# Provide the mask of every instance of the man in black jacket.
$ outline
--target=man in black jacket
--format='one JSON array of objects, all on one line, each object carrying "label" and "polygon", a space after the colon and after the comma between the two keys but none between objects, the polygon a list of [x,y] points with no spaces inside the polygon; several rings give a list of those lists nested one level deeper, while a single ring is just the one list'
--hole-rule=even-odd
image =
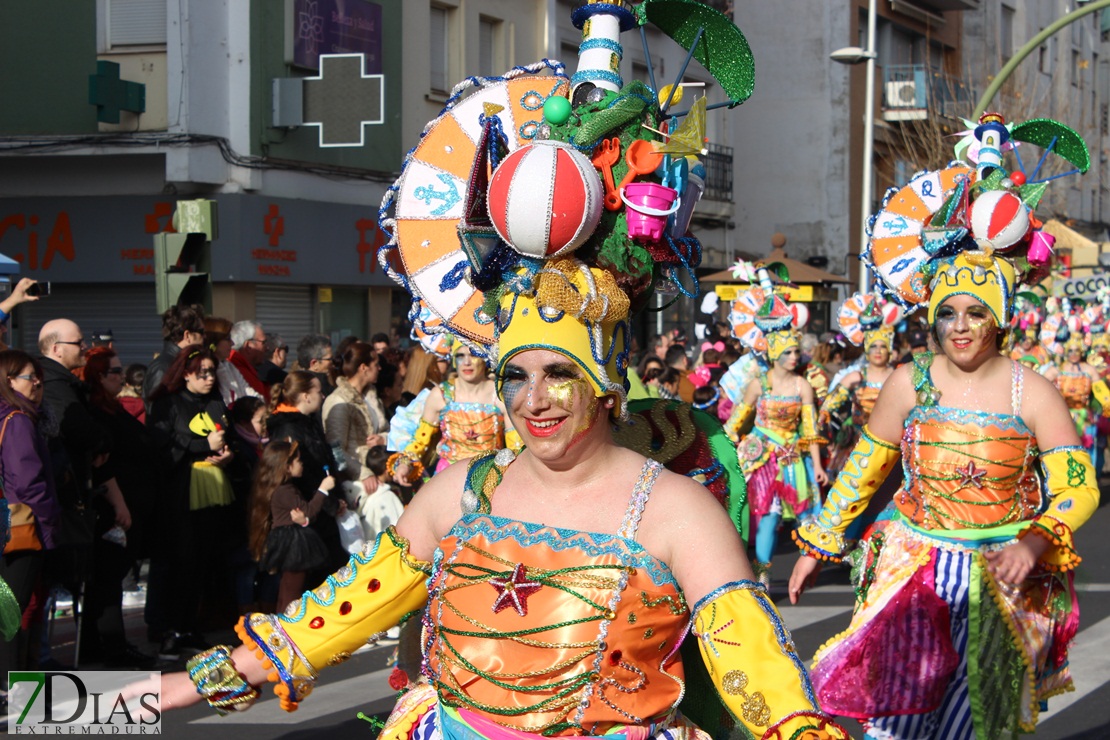
[{"label": "man in black jacket", "polygon": [[193,344],[202,344],[204,339],[204,317],[203,308],[197,305],[187,306],[175,306],[169,308],[162,316],[163,350],[148,366],[142,389],[143,397],[148,403],[147,410],[149,414],[149,400],[154,391],[160,384],[165,373],[183,347]]},{"label": "man in black jacket", "polygon": [[[130,527],[130,515],[115,478],[96,472],[107,460],[112,448],[111,434],[92,416],[86,387],[72,372],[85,364],[86,341],[77,323],[67,319],[57,319],[46,322],[39,334],[40,363],[43,369],[43,401],[59,422],[60,440],[51,440],[57,494],[63,509],[63,523],[60,536],[61,552],[73,557],[58,560],[64,570],[56,576],[67,581],[86,581],[85,617],[82,626],[82,645],[87,659],[102,661],[109,666],[150,668],[154,662],[126,641],[121,608],[121,581],[130,564],[124,548],[105,540],[104,534],[115,527],[124,530]],[[95,522],[84,518],[80,511],[95,511]],[[94,483],[101,483],[97,498],[92,495]]]}]

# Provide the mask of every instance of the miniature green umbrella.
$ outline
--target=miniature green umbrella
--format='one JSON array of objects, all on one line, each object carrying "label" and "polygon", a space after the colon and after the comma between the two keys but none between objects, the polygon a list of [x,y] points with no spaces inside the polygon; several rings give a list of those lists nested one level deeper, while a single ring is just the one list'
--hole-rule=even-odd
[{"label": "miniature green umbrella", "polygon": [[[634,9],[640,26],[650,22],[689,52],[697,40],[693,55],[713,76],[730,98],[731,107],[742,103],[752,94],[754,87],[754,62],[750,48],[742,32],[722,12],[694,0],[645,0]],[[698,39],[699,30],[703,31]]]},{"label": "miniature green umbrella", "polygon": [[[1012,129],[1011,138],[1017,141],[1030,143],[1043,149],[1052,151],[1076,167],[1080,173],[1085,173],[1090,167],[1090,157],[1088,148],[1081,136],[1068,126],[1050,119],[1034,119],[1018,124]],[[1030,181],[1035,179],[1036,171]]]}]

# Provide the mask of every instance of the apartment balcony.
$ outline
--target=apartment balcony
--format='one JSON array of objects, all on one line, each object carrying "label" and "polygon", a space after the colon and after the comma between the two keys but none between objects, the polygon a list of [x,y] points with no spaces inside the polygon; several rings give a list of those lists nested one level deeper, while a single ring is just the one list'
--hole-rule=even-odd
[{"label": "apartment balcony", "polygon": [[695,218],[713,222],[722,221],[727,222],[733,215],[733,147],[710,143],[706,154],[702,159],[706,172],[706,179],[702,197],[695,208],[694,214]]},{"label": "apartment balcony", "polygon": [[889,122],[923,120],[934,117],[951,118],[969,115],[974,105],[974,93],[965,81],[925,65],[887,65],[883,67],[882,102],[882,118]]}]

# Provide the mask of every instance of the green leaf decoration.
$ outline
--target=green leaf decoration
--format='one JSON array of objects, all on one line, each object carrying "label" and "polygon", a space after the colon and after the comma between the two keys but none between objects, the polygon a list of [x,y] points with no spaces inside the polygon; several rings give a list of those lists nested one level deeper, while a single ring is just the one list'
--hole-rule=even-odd
[{"label": "green leaf decoration", "polygon": [[778,278],[781,283],[790,283],[789,271],[786,265],[783,263],[775,261],[764,265],[767,270]]},{"label": "green leaf decoration", "polygon": [[1030,209],[1035,210],[1050,183],[1046,182],[1037,183],[1024,185],[1017,189],[1022,200]]}]

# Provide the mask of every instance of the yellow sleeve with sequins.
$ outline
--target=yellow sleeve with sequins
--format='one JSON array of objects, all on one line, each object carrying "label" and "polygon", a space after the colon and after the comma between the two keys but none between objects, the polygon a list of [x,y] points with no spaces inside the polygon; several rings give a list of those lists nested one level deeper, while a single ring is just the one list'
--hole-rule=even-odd
[{"label": "yellow sleeve with sequins", "polygon": [[1048,509],[1033,520],[1031,525],[1021,536],[1033,533],[1048,539],[1052,545],[1041,557],[1041,563],[1050,570],[1063,571],[1074,569],[1081,561],[1074,548],[1073,532],[1092,516],[1099,506],[1100,495],[1097,485],[1097,477],[1088,452],[1080,447],[1058,447],[1041,454],[1041,463],[1050,497]]},{"label": "yellow sleeve with sequins", "polygon": [[724,427],[729,438],[735,443],[739,443],[739,434],[755,411],[753,406],[742,400],[736,403],[730,416]]},{"label": "yellow sleeve with sequins", "polygon": [[421,608],[428,598],[425,583],[431,564],[409,558],[407,540],[390,527],[361,553],[353,555],[348,564],[327,579],[323,585],[292,602],[283,615],[253,614],[245,616],[235,628],[246,646],[254,648],[259,658],[270,672],[268,679],[276,683],[274,690],[286,712],[295,710],[298,703],[312,691],[320,668],[341,663],[374,636],[396,625],[403,617]]},{"label": "yellow sleeve with sequins", "polygon": [[1104,380],[1100,380],[1092,384],[1092,392],[1095,398],[1101,406],[1101,416],[1110,417],[1110,388]]},{"label": "yellow sleeve with sequins", "polygon": [[828,442],[818,433],[816,412],[813,404],[806,404],[802,406],[800,436],[797,443],[798,448],[804,449],[813,444],[823,445]]},{"label": "yellow sleeve with sequins", "polygon": [[821,405],[818,416],[820,425],[827,425],[833,416],[840,416],[842,412],[841,409],[851,402],[851,394],[849,389],[843,384],[839,384],[826,398]]},{"label": "yellow sleeve with sequins", "polygon": [[839,561],[847,548],[843,535],[852,521],[867,508],[867,504],[900,459],[901,453],[899,447],[874,437],[865,425],[859,440],[837,478],[816,518],[807,521],[794,530],[792,535],[804,554],[823,560]]},{"label": "yellow sleeve with sequins", "polygon": [[720,587],[699,601],[694,607],[693,630],[709,674],[723,702],[735,719],[757,738],[783,738],[802,737],[824,740],[849,737],[848,733],[821,710],[803,663],[777,609],[762,587],[752,581],[737,581]]}]

